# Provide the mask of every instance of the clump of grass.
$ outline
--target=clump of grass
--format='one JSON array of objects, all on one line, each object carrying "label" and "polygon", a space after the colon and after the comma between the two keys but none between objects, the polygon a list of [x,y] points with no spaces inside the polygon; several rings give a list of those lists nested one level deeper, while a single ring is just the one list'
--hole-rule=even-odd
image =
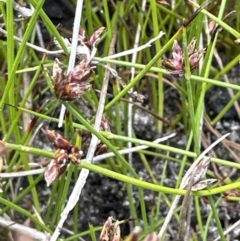
[{"label": "clump of grass", "polygon": [[[189,221],[183,234],[190,240],[196,240],[194,236],[200,236],[202,240],[209,240],[209,227],[215,225],[222,241],[226,239],[226,227],[222,227],[217,210],[223,203],[233,199],[231,193],[237,193],[240,183],[238,179],[215,171],[221,166],[239,170],[239,159],[236,153],[240,145],[223,139],[222,144],[229,154],[229,160],[214,154],[207,175],[217,179],[216,183],[205,190],[197,191],[188,190],[180,184],[185,171],[207,146],[224,134],[215,129],[215,125],[223,120],[226,112],[234,106],[239,117],[240,113],[236,103],[239,97],[240,87],[226,78],[233,68],[239,64],[239,53],[236,51],[240,37],[239,31],[240,27],[239,14],[233,11],[239,8],[239,2],[221,1],[200,1],[201,6],[194,2],[177,0],[167,5],[165,1],[98,1],[72,1],[77,7],[78,13],[72,39],[64,39],[59,27],[50,20],[43,10],[44,1],[28,0],[35,11],[11,1],[0,1],[1,19],[0,62],[2,66],[0,80],[0,131],[2,139],[0,143],[2,190],[0,198],[1,212],[0,226],[4,226],[5,216],[15,222],[18,213],[22,218],[32,220],[36,240],[43,240],[47,232],[53,241],[57,239],[69,213],[73,208],[73,220],[72,235],[61,240],[76,240],[90,234],[94,241],[96,232],[101,229],[90,226],[86,231],[79,230],[80,217],[77,204],[90,171],[118,180],[125,185],[132,226],[142,226],[144,238],[150,233],[159,231],[165,219],[161,210],[171,206],[174,195],[193,196],[197,231],[193,231]],[[204,101],[206,93],[214,86],[221,86],[229,91],[231,99],[214,118],[205,110]],[[156,141],[137,138],[138,134],[132,127],[138,107],[153,117],[156,136],[165,138]],[[37,145],[44,145],[47,140],[34,141],[38,138],[42,126],[47,129],[53,125],[56,132],[62,132],[60,140],[69,142],[66,147],[61,153],[47,150]],[[39,182],[44,180],[44,172],[50,160],[60,161],[53,167],[60,170],[52,180],[46,208],[44,208],[38,188]],[[40,21],[56,41],[35,47],[37,42],[41,43],[41,35],[38,29]],[[136,152],[151,181],[142,180],[136,170],[132,152]],[[182,149],[167,143],[158,143],[174,137],[174,144],[182,139],[178,126],[181,126],[187,141]],[[83,132],[90,132],[92,136],[85,155],[79,154],[84,145]],[[201,211],[203,203],[199,200],[207,201],[212,208],[207,219],[203,219]],[[55,114],[63,105],[66,110],[62,129],[58,129],[59,117]],[[154,192],[155,198],[152,206],[146,208],[145,195],[147,190]],[[155,168],[152,164],[152,159],[157,159],[161,163],[165,163],[161,173],[155,173]],[[86,107],[94,113],[89,119],[78,100],[84,98]],[[21,190],[16,181],[21,176],[25,176],[29,183]],[[111,124],[111,130],[101,128],[103,114]],[[174,170],[176,177],[169,176],[168,171],[172,163],[178,164],[178,170]],[[177,101],[168,98],[167,91],[176,91],[180,97]],[[14,233],[24,227],[11,225],[7,228]],[[169,114],[169,104],[177,106],[178,112]],[[112,154],[100,153],[99,143]],[[21,200],[29,199],[32,207],[22,205]],[[167,180],[177,181],[175,187],[169,187]],[[139,200],[134,199],[135,186],[137,191]],[[81,20],[80,42],[78,42],[80,18]],[[107,28],[103,33],[95,32],[103,27]],[[106,163],[93,163],[92,160],[102,160]],[[160,236],[154,238],[164,240],[163,231]],[[179,213],[175,212],[174,216],[179,222]],[[212,140],[206,138],[209,131]],[[49,161],[37,163],[39,159]],[[139,202],[140,212],[135,206]],[[31,230],[26,231],[31,237]],[[173,58],[169,56],[173,51]]]}]

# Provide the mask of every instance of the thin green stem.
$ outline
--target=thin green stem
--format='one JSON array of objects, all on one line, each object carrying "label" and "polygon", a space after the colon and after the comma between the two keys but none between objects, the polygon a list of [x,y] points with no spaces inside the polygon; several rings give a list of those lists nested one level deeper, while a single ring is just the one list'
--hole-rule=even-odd
[{"label": "thin green stem", "polygon": [[187,35],[186,30],[184,27],[183,34],[183,39],[184,51],[185,71],[185,76],[187,88],[188,95],[188,102],[190,115],[191,125],[191,129],[193,133],[194,145],[194,150],[197,154],[198,156],[200,153],[200,135],[199,130],[196,125],[195,120],[195,112],[194,105],[195,107],[193,95],[194,96],[191,80],[191,75],[190,64],[189,59],[188,52]]},{"label": "thin green stem", "polygon": [[210,205],[211,205],[213,216],[215,220],[217,228],[218,228],[218,232],[221,238],[221,241],[226,241],[226,237],[224,235],[222,225],[219,218],[219,214],[217,210],[217,206],[215,206],[214,200],[212,196],[211,195],[208,197],[209,201]]},{"label": "thin green stem", "polygon": [[[163,116],[164,110],[164,94],[163,75],[160,73],[158,73],[158,92],[154,99],[158,99],[157,106],[155,106],[155,110],[157,111],[158,115]],[[152,17],[154,33],[154,36],[157,36],[159,33],[159,27],[161,27],[161,21],[159,21],[159,11],[156,10],[158,10],[156,1],[154,0],[151,1]],[[156,52],[160,52],[161,48],[161,46],[160,41],[156,41],[155,45],[156,47]],[[157,122],[158,131],[161,132],[162,132],[163,123],[160,121]],[[157,66],[161,66],[161,61],[159,58],[156,62]]]}]

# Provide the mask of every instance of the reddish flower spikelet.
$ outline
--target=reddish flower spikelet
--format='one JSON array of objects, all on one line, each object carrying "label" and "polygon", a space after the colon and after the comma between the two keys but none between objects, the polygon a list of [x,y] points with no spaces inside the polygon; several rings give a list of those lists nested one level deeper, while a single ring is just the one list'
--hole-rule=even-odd
[{"label": "reddish flower spikelet", "polygon": [[81,42],[88,47],[90,51],[91,51],[99,39],[101,35],[105,29],[105,27],[101,27],[94,32],[91,36],[89,40],[88,39],[86,35],[86,30],[81,27],[80,26],[79,34],[79,38],[80,42]]},{"label": "reddish flower spikelet", "polygon": [[80,163],[81,158],[81,154],[82,152],[75,146],[73,146],[70,151],[69,155],[68,156],[72,163],[76,165],[79,165]]},{"label": "reddish flower spikelet", "polygon": [[211,20],[208,24],[209,33],[212,33],[216,27],[216,22],[212,20],[212,22]]},{"label": "reddish flower spikelet", "polygon": [[182,58],[183,54],[183,50],[182,49],[178,43],[177,40],[175,40],[173,46],[173,54],[172,52],[174,58],[174,54],[176,54],[178,59]]},{"label": "reddish flower spikelet", "polygon": [[225,200],[225,201],[230,202],[230,199],[228,198],[233,197],[238,197],[239,199],[240,195],[240,191],[236,189],[232,189],[234,190],[229,190],[223,193]]},{"label": "reddish flower spikelet", "polygon": [[121,241],[121,237],[120,224],[118,220],[117,220],[114,226],[113,231],[113,236],[112,241]]},{"label": "reddish flower spikelet", "polygon": [[[73,70],[72,70],[66,75],[60,65],[59,61],[56,58],[53,68],[54,89],[56,96],[60,99],[67,101],[72,101],[79,98],[88,91],[92,86],[89,81],[90,78],[94,73],[93,69],[96,67],[90,66],[90,62],[95,55],[97,50],[95,46],[105,28],[103,27],[98,29],[91,35],[90,39],[87,38],[85,30],[81,27],[79,32],[78,41],[79,43],[77,47],[76,54],[76,58],[81,61],[80,63],[75,66]],[[72,44],[69,40],[65,39],[66,44],[70,48]],[[56,44],[59,45],[59,44],[56,40]]]},{"label": "reddish flower spikelet", "polygon": [[87,38],[85,29],[84,28],[80,26],[79,33],[79,38],[80,44],[82,42],[84,44],[88,47],[90,48],[91,47]]},{"label": "reddish flower spikelet", "polygon": [[77,52],[76,56],[79,60],[88,59],[92,59],[95,55],[97,50],[95,46],[100,38],[100,36],[105,29],[104,27],[97,29],[91,36],[89,40],[86,35],[86,31],[81,27],[79,31],[79,35],[78,40],[79,40],[79,44],[77,48]]},{"label": "reddish flower spikelet", "polygon": [[96,150],[94,154],[96,156],[106,153],[108,148],[107,147],[104,143],[100,142],[97,146]]},{"label": "reddish flower spikelet", "polygon": [[69,73],[68,77],[70,82],[73,83],[78,82],[78,83],[82,82],[86,82],[92,75],[94,73],[93,68],[96,68],[94,67],[90,67],[89,62],[88,60],[82,60],[80,64],[76,65],[76,67]]},{"label": "reddish flower spikelet", "polygon": [[45,173],[45,179],[46,181],[48,186],[57,179],[64,173],[66,169],[68,164],[71,162],[75,165],[79,165],[81,160],[81,151],[75,146],[71,144],[68,140],[64,138],[58,133],[54,131],[48,130],[46,130],[42,128],[43,133],[44,133],[57,150],[55,152],[54,157],[50,163],[47,167]]},{"label": "reddish flower spikelet", "polygon": [[[177,41],[178,40],[175,40],[173,46],[172,59],[165,58],[162,63],[164,67],[170,70],[171,74],[176,75],[181,75],[184,73],[185,67],[184,58],[184,54],[183,50],[179,45]],[[191,70],[195,69],[198,65],[200,60],[205,52],[205,48],[201,49],[197,51],[195,48],[196,46],[196,40],[194,37],[190,43],[189,42],[188,49],[188,55],[190,64],[190,68]]]},{"label": "reddish flower spikelet", "polygon": [[[100,35],[102,34],[105,29],[104,27],[97,29],[91,36],[89,40],[86,35],[86,31],[81,27],[79,31],[78,39],[78,43],[76,51],[76,58],[81,61],[81,60],[86,59],[92,59],[95,55],[97,51],[96,45],[99,39],[100,39]],[[72,41],[71,39],[63,38],[63,40],[68,48],[70,51],[72,47]],[[55,38],[54,41],[57,47],[61,48],[60,44],[59,43]]]},{"label": "reddish flower spikelet", "polygon": [[67,75],[65,75],[63,70],[60,66],[58,60],[55,61],[53,74],[54,82],[54,89],[57,97],[63,100],[70,101],[74,100],[79,98],[84,94],[91,88],[91,84],[89,82],[90,77],[94,74],[94,70],[93,72],[94,67],[90,66],[90,64],[88,60],[84,59]]},{"label": "reddish flower spikelet", "polygon": [[106,131],[111,132],[110,125],[110,124],[107,118],[103,115],[102,118],[100,126],[100,130],[102,131]]},{"label": "reddish flower spikelet", "polygon": [[191,69],[195,69],[197,67],[200,60],[205,52],[205,49],[202,49],[192,54],[189,59],[190,63],[190,67]]},{"label": "reddish flower spikelet", "polygon": [[55,153],[54,159],[51,160],[46,169],[44,175],[45,181],[47,182],[47,186],[49,186],[64,173],[69,163],[68,156],[67,152],[64,150],[57,150]]},{"label": "reddish flower spikelet", "polygon": [[102,241],[109,241],[110,237],[109,238],[112,222],[112,217],[108,217],[107,221],[105,222],[100,235],[99,240]]},{"label": "reddish flower spikelet", "polygon": [[94,47],[97,42],[99,39],[101,35],[105,29],[105,27],[101,27],[95,31],[91,36],[89,40],[89,43],[91,47]]},{"label": "reddish flower spikelet", "polygon": [[46,129],[46,130],[42,128],[43,133],[46,135],[49,140],[54,146],[55,148],[59,149],[70,150],[73,146],[70,142],[61,136],[60,134],[53,130],[50,130]]},{"label": "reddish flower spikelet", "polygon": [[[134,228],[130,234],[125,238],[121,238],[120,223],[117,219],[113,228],[112,224],[113,218],[111,217],[109,217],[106,222],[105,222],[100,235],[99,240],[100,241],[121,241],[119,240],[128,241],[138,241],[141,230],[142,229],[138,226],[134,227]],[[155,232],[149,234],[142,240],[145,241],[160,241],[160,239],[157,233]]]}]

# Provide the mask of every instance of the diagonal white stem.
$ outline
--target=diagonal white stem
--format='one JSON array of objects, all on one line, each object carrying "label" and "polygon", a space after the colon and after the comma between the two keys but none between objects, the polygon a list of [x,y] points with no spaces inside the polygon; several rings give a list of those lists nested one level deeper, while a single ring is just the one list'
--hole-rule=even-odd
[{"label": "diagonal white stem", "polygon": [[148,47],[151,47],[151,44],[155,41],[161,38],[165,33],[162,31],[160,31],[159,35],[152,39],[148,42],[145,44],[135,48],[122,52],[112,55],[110,55],[106,57],[103,58],[105,59],[113,59],[128,55],[138,52]]}]

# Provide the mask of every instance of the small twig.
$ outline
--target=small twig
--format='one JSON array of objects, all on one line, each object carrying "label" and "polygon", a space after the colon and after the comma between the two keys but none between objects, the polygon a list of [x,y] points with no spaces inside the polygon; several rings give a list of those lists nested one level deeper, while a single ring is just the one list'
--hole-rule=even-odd
[{"label": "small twig", "polygon": [[[213,143],[206,149],[204,150],[191,166],[186,173],[183,178],[180,185],[180,189],[182,189],[186,188],[188,182],[187,181],[193,172],[195,168],[208,152],[219,143],[229,135],[231,134],[229,132],[221,137]],[[176,196],[167,215],[161,228],[158,235],[160,239],[161,239],[170,221],[174,211],[178,203],[181,196],[180,195],[176,195]]]}]

